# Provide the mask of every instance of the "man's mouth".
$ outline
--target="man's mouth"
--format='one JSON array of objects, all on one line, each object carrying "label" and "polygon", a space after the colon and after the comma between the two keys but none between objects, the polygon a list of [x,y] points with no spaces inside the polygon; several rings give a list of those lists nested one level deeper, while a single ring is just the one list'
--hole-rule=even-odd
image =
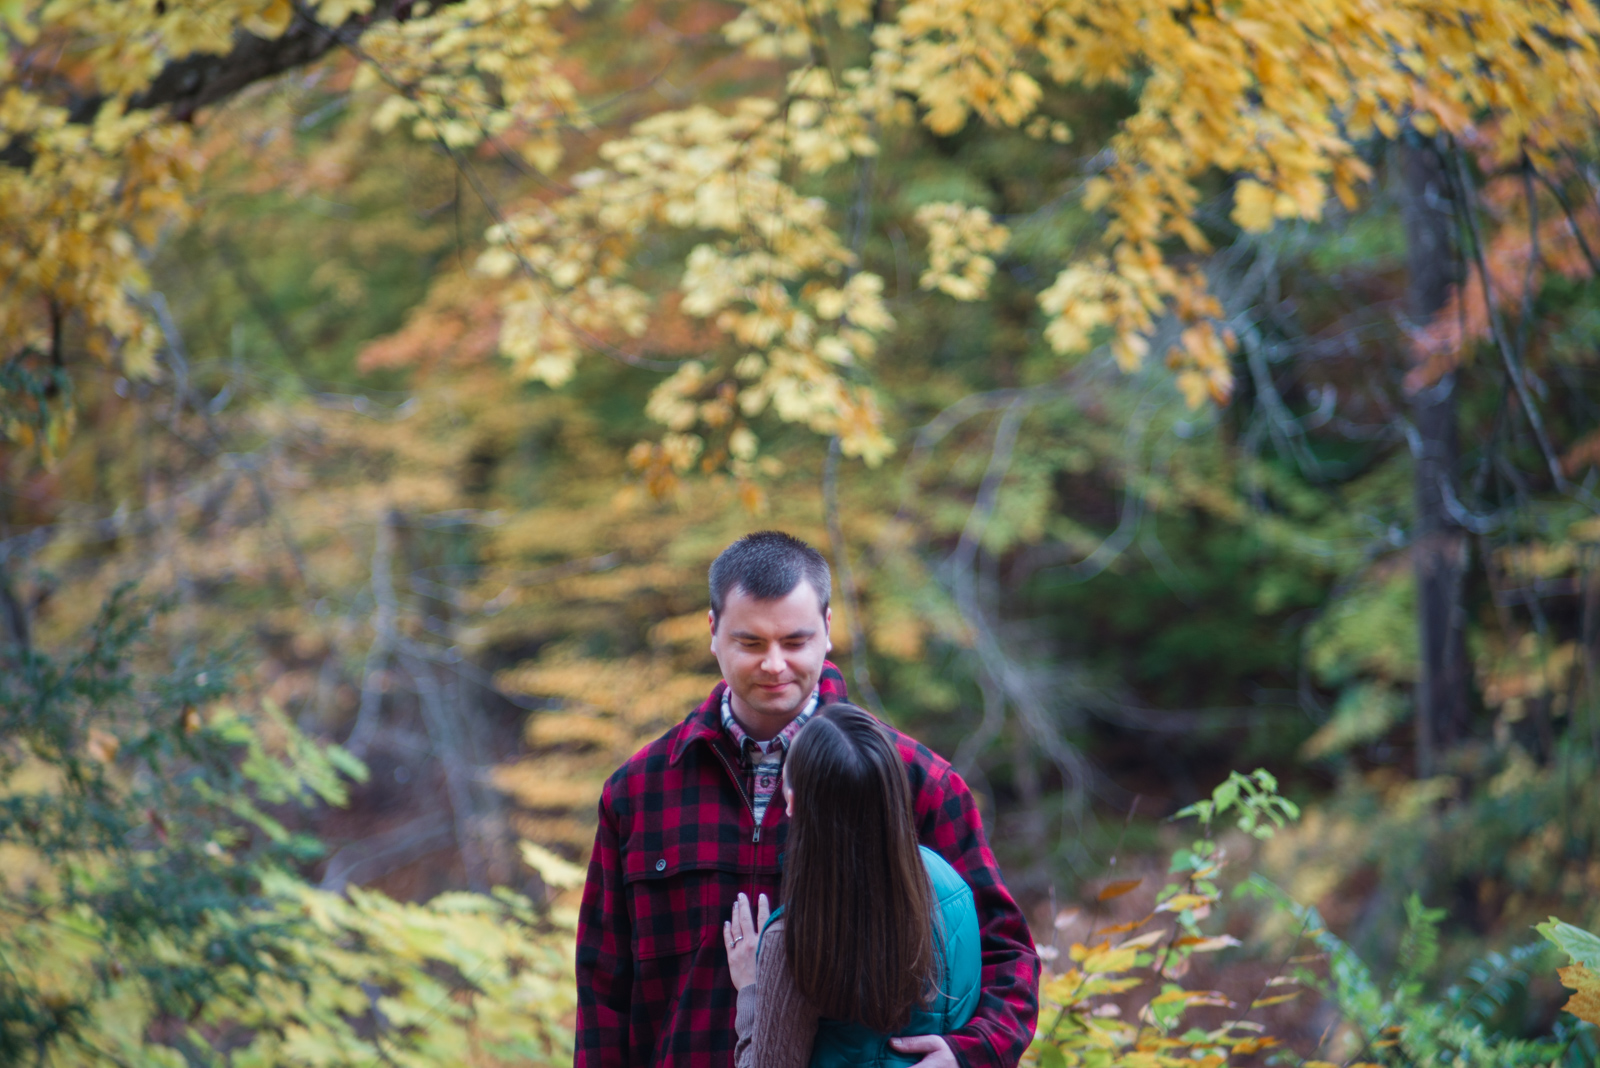
[{"label": "man's mouth", "polygon": [[771,693],[775,693],[787,688],[790,683],[784,682],[782,683],[769,684],[761,683],[757,684],[758,689]]}]

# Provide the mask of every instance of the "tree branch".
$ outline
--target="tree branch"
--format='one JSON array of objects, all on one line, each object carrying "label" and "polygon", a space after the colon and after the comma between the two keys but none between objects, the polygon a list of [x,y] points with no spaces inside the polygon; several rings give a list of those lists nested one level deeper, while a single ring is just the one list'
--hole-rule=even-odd
[{"label": "tree branch", "polygon": [[[355,39],[376,23],[408,16],[414,0],[376,0],[370,13],[351,17],[336,29],[323,26],[299,5],[284,33],[276,38],[264,38],[240,29],[235,33],[232,48],[226,53],[196,53],[169,62],[154,78],[149,87],[129,100],[130,109],[170,108],[173,119],[189,121],[198,109],[225,101],[251,85],[317,61],[343,42]],[[69,107],[69,121],[83,125],[92,122],[112,96],[95,94],[74,99]],[[0,162],[25,171],[34,162],[35,154],[27,141],[19,138],[0,150]],[[434,8],[450,5],[459,0],[435,0]]]},{"label": "tree branch", "polygon": [[838,506],[838,469],[841,451],[840,437],[836,434],[831,438],[824,469],[823,490],[825,519],[836,568],[839,572],[841,592],[844,597],[851,639],[851,662],[856,690],[869,708],[881,718],[884,712],[881,700],[872,682],[867,661],[867,641],[860,611],[859,595],[850,564]]},{"label": "tree branch", "polygon": [[1493,338],[1516,396],[1522,407],[1556,489],[1565,494],[1570,487],[1545,429],[1542,417],[1529,392],[1517,354],[1503,325],[1490,278],[1485,247],[1477,220],[1475,206],[1471,200],[1472,190],[1464,156],[1458,149],[1454,152],[1461,199],[1461,209],[1468,224]]}]

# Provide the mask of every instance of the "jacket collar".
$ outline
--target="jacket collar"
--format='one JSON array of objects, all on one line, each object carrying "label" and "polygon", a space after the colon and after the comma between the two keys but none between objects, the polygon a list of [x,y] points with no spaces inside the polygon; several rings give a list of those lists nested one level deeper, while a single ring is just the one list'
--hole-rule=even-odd
[{"label": "jacket collar", "polygon": [[[692,743],[702,740],[713,745],[724,735],[721,720],[721,702],[728,683],[720,679],[704,703],[688,716],[683,723],[669,755],[669,763],[675,765],[681,760]],[[826,660],[818,683],[819,697],[819,708],[829,704],[849,700],[842,675],[836,666]]]}]

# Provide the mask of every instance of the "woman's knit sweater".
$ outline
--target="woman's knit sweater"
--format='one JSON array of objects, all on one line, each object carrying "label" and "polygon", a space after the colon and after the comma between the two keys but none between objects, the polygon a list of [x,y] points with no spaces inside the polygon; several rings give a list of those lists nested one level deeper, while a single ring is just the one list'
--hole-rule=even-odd
[{"label": "woman's knit sweater", "polygon": [[[787,963],[783,921],[780,917],[766,928],[757,980],[740,989],[737,996],[735,1068],[807,1068],[820,1017],[794,985]],[[754,1058],[758,1048],[764,1053],[760,1064]]]}]

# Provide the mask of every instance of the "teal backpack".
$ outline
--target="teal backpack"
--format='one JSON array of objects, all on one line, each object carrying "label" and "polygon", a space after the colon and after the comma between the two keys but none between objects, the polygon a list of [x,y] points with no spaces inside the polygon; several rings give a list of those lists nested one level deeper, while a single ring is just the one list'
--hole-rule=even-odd
[{"label": "teal backpack", "polygon": [[[979,932],[973,893],[962,878],[940,855],[927,848],[919,846],[935,899],[936,936],[942,936],[944,971],[939,990],[928,1007],[914,1009],[910,1023],[895,1036],[881,1034],[856,1023],[832,1019],[820,1020],[809,1068],[906,1068],[917,1063],[921,1056],[898,1053],[887,1044],[890,1037],[933,1034],[947,1035],[969,1022],[979,1001],[981,960]],[[768,917],[768,926],[782,914],[782,906]]]}]

